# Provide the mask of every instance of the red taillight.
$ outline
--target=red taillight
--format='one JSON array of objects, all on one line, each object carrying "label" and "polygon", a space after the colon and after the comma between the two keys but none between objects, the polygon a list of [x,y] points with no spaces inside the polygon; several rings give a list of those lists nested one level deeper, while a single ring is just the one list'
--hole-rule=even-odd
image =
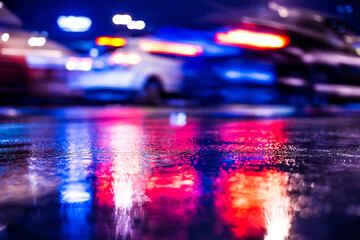
[{"label": "red taillight", "polygon": [[192,57],[201,55],[204,49],[200,46],[189,44],[170,42],[154,40],[144,40],[139,43],[139,48],[144,51],[154,53],[171,54]]},{"label": "red taillight", "polygon": [[140,63],[142,59],[140,55],[138,53],[128,52],[116,52],[112,54],[109,59],[109,64],[113,65],[117,64],[126,65],[135,65]]},{"label": "red taillight", "polygon": [[217,33],[215,37],[217,43],[228,45],[235,45],[258,49],[262,50],[269,49],[277,49],[286,47],[290,43],[290,39],[286,36],[277,34],[262,32],[252,30],[242,29],[233,29],[235,30],[230,30],[226,32],[221,32]]},{"label": "red taillight", "polygon": [[100,46],[105,46],[120,47],[125,46],[127,44],[127,40],[125,38],[117,37],[108,37],[102,36],[104,37],[100,37],[96,38],[95,43]]}]

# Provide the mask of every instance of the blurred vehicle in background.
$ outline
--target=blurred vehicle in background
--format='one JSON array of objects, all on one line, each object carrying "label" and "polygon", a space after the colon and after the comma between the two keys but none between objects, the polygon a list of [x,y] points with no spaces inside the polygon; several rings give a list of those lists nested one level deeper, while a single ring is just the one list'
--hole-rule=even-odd
[{"label": "blurred vehicle in background", "polygon": [[[257,5],[253,10],[244,9],[222,9],[221,14],[207,16],[202,25],[185,28],[172,27],[156,29],[152,36],[130,37],[126,38],[105,36],[97,38],[95,47],[90,48],[93,43],[80,39],[74,49],[90,50],[88,54],[77,54],[65,47],[49,39],[46,32],[31,32],[23,30],[21,21],[0,2],[0,92],[4,95],[20,97],[42,97],[48,99],[55,97],[61,98],[79,96],[84,93],[87,99],[96,99],[114,101],[133,99],[137,102],[155,104],[169,96],[190,98],[206,103],[219,101],[249,103],[288,103],[299,105],[325,102],[331,99],[360,99],[360,35],[352,26],[330,15],[303,9],[286,7],[270,1],[264,8]],[[58,19],[65,19],[68,26],[75,25],[73,19],[83,20],[87,18],[87,23],[92,23],[90,18],[61,15]],[[137,36],[146,32],[126,32],[130,35]],[[145,21],[132,21],[142,22],[141,29],[145,28]],[[60,30],[66,30],[63,25],[58,23]],[[133,27],[127,25],[127,31],[132,31]],[[131,15],[114,15],[126,16],[128,21]],[[126,29],[124,25],[118,29]]]},{"label": "blurred vehicle in background", "polygon": [[[122,41],[123,46],[94,58],[70,58],[66,65],[68,69],[75,71],[69,83],[71,88],[85,90],[88,95],[112,99],[109,94],[117,95],[119,91],[132,92],[137,102],[155,103],[159,102],[161,98],[167,95],[188,97],[207,102],[211,102],[217,97],[232,101],[259,103],[273,102],[281,98],[278,86],[278,78],[290,77],[286,75],[276,76],[276,65],[283,64],[291,64],[300,68],[301,64],[296,58],[283,55],[276,50],[286,47],[288,43],[288,37],[277,33],[263,33],[247,29],[246,35],[255,36],[256,40],[240,48],[229,44],[215,41],[215,37],[224,34],[214,30],[204,31],[184,29],[165,29],[151,37],[123,39],[119,38],[101,37],[96,40],[101,45],[112,45],[117,41]],[[265,42],[261,39],[265,37]]]},{"label": "blurred vehicle in background", "polygon": [[68,85],[72,88],[86,91],[87,96],[95,96],[107,100],[124,97],[120,92],[133,94],[137,102],[158,103],[162,97],[169,95],[177,95],[194,98],[208,103],[216,99],[224,99],[228,102],[257,103],[288,103],[304,105],[328,98],[339,97],[356,98],[360,97],[360,59],[354,47],[357,32],[348,25],[333,17],[301,9],[289,9],[271,2],[268,10],[262,12],[260,17],[250,17],[228,14],[228,18],[222,18],[214,22],[214,27],[207,29],[188,29],[170,28],[160,29],[152,37],[133,38],[101,37],[96,40],[98,45],[108,47],[106,52],[98,57],[70,58],[66,65],[68,70],[74,71]]},{"label": "blurred vehicle in background", "polygon": [[[128,39],[113,37],[100,37],[96,41],[99,45],[111,47],[106,52],[98,57],[92,58],[70,58],[66,65],[68,70],[75,70],[73,77],[69,82],[71,88],[85,90],[88,97],[97,97],[107,99],[118,99],[124,96],[128,97],[127,93],[131,94],[137,102],[150,103],[158,103],[165,95],[189,95],[189,92],[184,91],[185,84],[184,80],[189,74],[185,68],[187,63],[190,62],[195,64],[206,56],[213,55],[222,55],[226,54],[226,50],[218,48],[216,44],[205,41],[200,42],[195,39],[186,41],[180,40],[177,35],[176,41],[150,37],[128,38]],[[230,51],[238,52],[237,48]],[[202,88],[197,90],[201,92]]]},{"label": "blurred vehicle in background", "polygon": [[289,45],[282,49],[283,54],[291,55],[301,63],[301,67],[288,65],[279,67],[277,71],[278,76],[287,72],[295,72],[301,78],[278,79],[283,84],[297,86],[306,85],[311,86],[315,100],[320,98],[325,99],[337,98],[360,99],[360,65],[359,50],[355,50],[360,39],[356,30],[348,24],[330,15],[303,9],[291,8],[287,8],[270,1],[268,10],[263,10],[257,18],[255,13],[250,17],[239,17],[238,12],[227,14],[225,18],[218,18],[214,15],[213,20],[219,24],[232,27],[245,26],[263,31],[268,31],[279,30],[284,31],[289,38]]},{"label": "blurred vehicle in background", "polygon": [[0,13],[0,91],[2,96],[11,99],[23,100],[29,97],[51,98],[58,97],[72,96],[75,93],[69,89],[67,85],[66,78],[67,71],[65,65],[68,57],[74,54],[71,50],[47,38],[47,32],[31,32],[21,29],[22,24],[20,20],[14,15],[1,3]]}]

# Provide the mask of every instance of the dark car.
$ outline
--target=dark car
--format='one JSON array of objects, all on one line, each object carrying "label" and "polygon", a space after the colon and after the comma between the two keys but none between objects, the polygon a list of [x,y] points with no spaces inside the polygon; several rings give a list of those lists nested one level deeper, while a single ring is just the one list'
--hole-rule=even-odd
[{"label": "dark car", "polygon": [[1,100],[12,100],[26,102],[29,97],[34,98],[44,98],[48,99],[54,97],[64,98],[74,95],[67,86],[65,64],[69,56],[73,55],[73,51],[48,38],[46,33],[34,32],[22,29],[21,21],[4,6],[0,7],[0,88]]},{"label": "dark car", "polygon": [[[286,47],[272,51],[259,51],[249,50],[250,59],[257,55],[261,59],[268,59],[270,54],[270,61],[274,63],[276,67],[276,74],[278,81],[280,87],[284,87],[290,91],[298,89],[301,92],[312,92],[306,96],[311,96],[312,100],[320,98],[328,99],[331,98],[360,98],[360,59],[358,53],[354,47],[359,38],[356,30],[348,24],[332,16],[326,14],[300,9],[288,8],[272,3],[269,10],[263,10],[260,17],[240,17],[236,18],[230,14],[228,19],[222,19],[220,23],[234,29],[243,27],[265,32],[283,31],[289,39],[289,43]],[[290,61],[277,60],[279,55],[283,59],[294,59]],[[239,47],[245,47],[241,44],[238,44]]]}]

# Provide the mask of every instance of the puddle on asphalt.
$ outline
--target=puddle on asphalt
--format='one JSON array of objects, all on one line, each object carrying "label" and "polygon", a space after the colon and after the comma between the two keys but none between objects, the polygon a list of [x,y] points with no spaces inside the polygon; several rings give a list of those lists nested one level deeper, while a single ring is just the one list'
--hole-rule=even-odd
[{"label": "puddle on asphalt", "polygon": [[268,239],[355,239],[359,234],[360,214],[359,173],[360,129],[355,118],[329,118],[257,120],[215,119],[186,117],[186,113],[173,113],[167,118],[145,117],[140,114],[138,118],[88,121],[65,121],[47,120],[13,124],[9,123],[0,123],[0,239]]}]

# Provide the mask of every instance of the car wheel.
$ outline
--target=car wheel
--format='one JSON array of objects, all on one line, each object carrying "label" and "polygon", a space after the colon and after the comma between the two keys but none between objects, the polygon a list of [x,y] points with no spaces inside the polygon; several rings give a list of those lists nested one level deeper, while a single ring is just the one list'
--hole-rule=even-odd
[{"label": "car wheel", "polygon": [[321,107],[327,105],[329,100],[327,96],[316,90],[316,84],[327,83],[331,83],[335,81],[339,78],[336,72],[330,69],[323,66],[319,66],[321,67],[314,67],[311,71],[312,92],[313,93],[312,98],[312,105],[315,107]]},{"label": "car wheel", "polygon": [[156,105],[160,104],[163,96],[163,92],[161,84],[158,79],[150,79],[146,84],[143,89],[138,92],[137,93],[135,99],[136,102],[141,104],[152,105]]}]

